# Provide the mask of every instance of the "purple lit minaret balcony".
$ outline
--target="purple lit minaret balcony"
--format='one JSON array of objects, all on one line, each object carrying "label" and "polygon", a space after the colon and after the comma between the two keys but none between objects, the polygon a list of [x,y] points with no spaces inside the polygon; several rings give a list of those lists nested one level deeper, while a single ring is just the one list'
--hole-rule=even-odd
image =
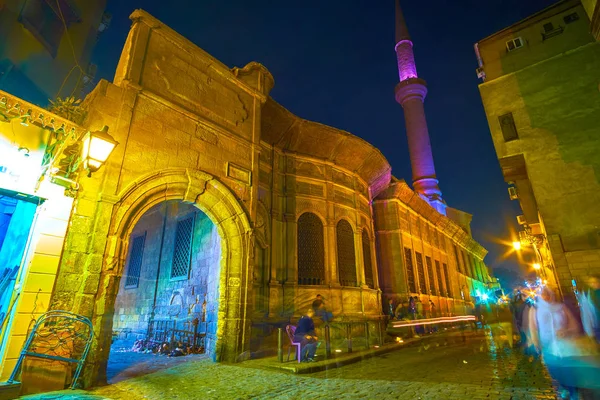
[{"label": "purple lit minaret balcony", "polygon": [[400,82],[395,89],[396,101],[402,105],[404,111],[405,121],[412,171],[413,184],[414,190],[441,214],[446,215],[446,205],[442,198],[442,193],[438,186],[438,182],[435,170],[428,130],[423,103],[427,93],[426,82],[418,77],[413,52],[413,46],[399,2],[396,0],[396,42],[395,49],[397,56],[398,67]]}]

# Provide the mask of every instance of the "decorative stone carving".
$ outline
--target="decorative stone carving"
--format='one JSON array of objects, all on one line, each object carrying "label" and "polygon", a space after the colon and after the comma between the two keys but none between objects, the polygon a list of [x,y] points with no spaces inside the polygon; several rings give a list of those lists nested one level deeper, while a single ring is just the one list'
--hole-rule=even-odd
[{"label": "decorative stone carving", "polygon": [[227,176],[238,181],[247,185],[251,185],[251,171],[244,168],[236,165],[232,163],[227,163]]},{"label": "decorative stone carving", "polygon": [[[195,109],[218,119],[232,126],[238,126],[248,118],[248,111],[240,96],[231,89],[225,86],[194,65],[187,62],[173,53],[160,55],[155,54],[161,49],[157,49],[148,56],[153,59],[152,64],[153,68],[149,68],[144,80],[149,84],[151,89],[159,90],[160,94],[172,99],[183,106]],[[158,82],[162,83],[163,87],[157,87]]]},{"label": "decorative stone carving", "polygon": [[312,162],[301,161],[297,161],[296,168],[296,174],[310,177],[324,179],[324,167],[316,165]]},{"label": "decorative stone carving", "polygon": [[353,189],[354,187],[354,178],[338,170],[334,169],[332,169],[332,180],[337,183]]}]

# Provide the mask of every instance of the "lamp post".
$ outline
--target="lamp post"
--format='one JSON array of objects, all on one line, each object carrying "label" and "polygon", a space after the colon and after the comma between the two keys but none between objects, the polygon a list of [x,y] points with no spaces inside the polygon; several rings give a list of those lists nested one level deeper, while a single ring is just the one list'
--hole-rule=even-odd
[{"label": "lamp post", "polygon": [[81,156],[83,161],[84,168],[88,171],[88,177],[90,177],[92,173],[97,171],[106,161],[118,143],[108,132],[108,127],[104,126],[101,131],[88,131],[81,140],[82,144],[82,152]]}]

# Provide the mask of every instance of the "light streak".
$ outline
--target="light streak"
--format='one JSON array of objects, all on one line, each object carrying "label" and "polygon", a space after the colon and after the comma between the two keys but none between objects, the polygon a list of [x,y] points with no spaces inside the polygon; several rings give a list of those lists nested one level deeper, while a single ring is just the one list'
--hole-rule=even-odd
[{"label": "light streak", "polygon": [[408,322],[397,322],[392,325],[395,328],[424,325],[446,323],[459,322],[474,321],[476,320],[475,316],[458,316],[454,317],[444,317],[424,319],[416,320]]}]

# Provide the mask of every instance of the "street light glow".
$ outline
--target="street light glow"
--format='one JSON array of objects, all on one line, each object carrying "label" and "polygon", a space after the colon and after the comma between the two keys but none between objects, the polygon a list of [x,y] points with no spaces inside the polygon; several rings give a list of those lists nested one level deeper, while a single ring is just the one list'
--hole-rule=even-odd
[{"label": "street light glow", "polygon": [[541,267],[542,266],[538,263],[534,263],[533,266],[534,269],[539,270]]},{"label": "street light glow", "polygon": [[513,248],[516,250],[520,250],[521,248],[521,243],[518,241],[514,241],[513,243],[512,241]]}]

